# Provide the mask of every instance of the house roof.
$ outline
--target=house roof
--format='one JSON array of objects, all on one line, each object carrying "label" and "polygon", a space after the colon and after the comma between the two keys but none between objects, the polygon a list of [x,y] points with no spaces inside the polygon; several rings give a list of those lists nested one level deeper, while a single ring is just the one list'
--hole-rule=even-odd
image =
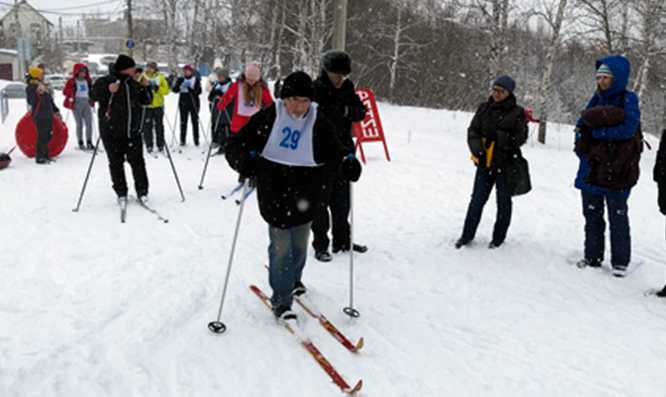
[{"label": "house roof", "polygon": [[0,22],[4,22],[5,18],[6,18],[16,11],[14,10],[18,7],[20,7],[23,5],[27,6],[29,10],[33,12],[43,19],[46,23],[52,27],[55,26],[51,22],[32,6],[25,0],[21,0],[20,2],[16,4],[1,18],[0,17]]}]

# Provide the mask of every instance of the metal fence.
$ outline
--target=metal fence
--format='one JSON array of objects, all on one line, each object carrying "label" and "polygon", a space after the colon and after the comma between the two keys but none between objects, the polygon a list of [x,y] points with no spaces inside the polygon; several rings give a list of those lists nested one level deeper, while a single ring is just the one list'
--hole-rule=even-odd
[{"label": "metal fence", "polygon": [[14,83],[8,85],[0,91],[0,107],[2,120],[3,125],[9,112],[9,99],[24,99],[25,101],[26,96],[25,85],[18,83]]}]

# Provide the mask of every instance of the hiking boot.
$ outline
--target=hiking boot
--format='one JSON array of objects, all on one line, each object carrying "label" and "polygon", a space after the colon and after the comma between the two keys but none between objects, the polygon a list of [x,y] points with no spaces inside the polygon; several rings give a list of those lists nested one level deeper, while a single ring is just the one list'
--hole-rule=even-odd
[{"label": "hiking boot", "polygon": [[493,240],[489,243],[488,247],[489,249],[493,249],[497,248],[501,246],[503,242]]},{"label": "hiking boot", "polygon": [[45,158],[38,158],[37,160],[36,158],[36,163],[39,164],[50,164],[50,161]]},{"label": "hiking boot", "polygon": [[[357,244],[353,244],[353,250],[356,252],[363,253],[367,251],[369,247]],[[341,252],[339,251],[345,252],[349,251],[349,249],[348,245],[342,245],[344,246],[333,247],[332,252],[334,253]]]},{"label": "hiking boot", "polygon": [[296,314],[292,311],[290,306],[281,306],[275,307],[272,309],[274,315],[278,321],[296,320],[297,318]]},{"label": "hiking boot", "polygon": [[597,268],[601,267],[601,261],[598,259],[587,259],[585,258],[576,263],[576,266],[581,269],[586,267]]},{"label": "hiking boot", "polygon": [[624,266],[613,266],[612,272],[613,276],[617,277],[618,278],[622,278],[626,276],[626,269],[628,269]]},{"label": "hiking boot", "polygon": [[463,237],[461,237],[456,241],[455,246],[456,249],[460,249],[460,248],[469,244],[470,242],[471,241]]},{"label": "hiking boot", "polygon": [[300,296],[306,293],[308,291],[307,290],[303,283],[299,280],[294,283],[294,287],[292,291],[292,296]]},{"label": "hiking boot", "polygon": [[83,150],[85,150],[85,147],[83,141],[79,141],[78,144],[78,149]]},{"label": "hiking boot", "polygon": [[95,146],[91,143],[93,142],[88,141],[86,145],[86,149],[90,150],[94,150],[95,148]]},{"label": "hiking boot", "polygon": [[321,251],[317,251],[315,254],[315,258],[319,261],[324,262],[328,262],[332,260],[332,256],[325,250]]},{"label": "hiking boot", "polygon": [[147,147],[146,149],[149,154],[153,152],[153,147]]}]

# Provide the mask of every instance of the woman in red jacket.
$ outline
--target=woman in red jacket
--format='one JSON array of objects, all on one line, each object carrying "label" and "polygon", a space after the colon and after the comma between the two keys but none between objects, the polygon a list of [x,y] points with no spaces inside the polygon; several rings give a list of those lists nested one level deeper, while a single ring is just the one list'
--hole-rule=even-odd
[{"label": "woman in red jacket", "polygon": [[[90,100],[89,93],[92,83],[88,68],[82,63],[76,63],[73,69],[73,77],[67,81],[63,90],[63,95],[65,96],[64,107],[72,111],[76,125],[76,132],[78,143],[78,148],[82,150],[90,150],[94,149],[92,142],[92,107],[94,107],[94,102]],[[83,135],[83,125],[84,121],[86,129],[86,146],[84,146]]]},{"label": "woman in red jacket", "polygon": [[263,108],[272,105],[274,101],[264,81],[261,79],[259,67],[257,62],[253,62],[247,68],[245,72],[237,81],[232,84],[218,103],[217,107],[219,111],[224,111],[227,106],[235,100],[235,104],[230,129],[236,133],[246,124],[253,115]]}]

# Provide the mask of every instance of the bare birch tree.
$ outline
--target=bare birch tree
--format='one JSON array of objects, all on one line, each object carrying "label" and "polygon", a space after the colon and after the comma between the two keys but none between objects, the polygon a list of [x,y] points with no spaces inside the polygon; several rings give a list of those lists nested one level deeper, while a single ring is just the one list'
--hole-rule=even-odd
[{"label": "bare birch tree", "polygon": [[[537,115],[539,123],[538,141],[542,144],[546,142],[546,135],[548,116],[548,103],[549,97],[548,93],[551,83],[552,70],[560,40],[563,21],[568,0],[558,0],[550,4],[542,3],[545,9],[543,12],[537,12],[547,23],[551,29],[551,33],[547,52],[545,62],[542,68],[541,79],[539,87],[538,98]],[[556,3],[557,5],[556,11],[553,10]]]}]

